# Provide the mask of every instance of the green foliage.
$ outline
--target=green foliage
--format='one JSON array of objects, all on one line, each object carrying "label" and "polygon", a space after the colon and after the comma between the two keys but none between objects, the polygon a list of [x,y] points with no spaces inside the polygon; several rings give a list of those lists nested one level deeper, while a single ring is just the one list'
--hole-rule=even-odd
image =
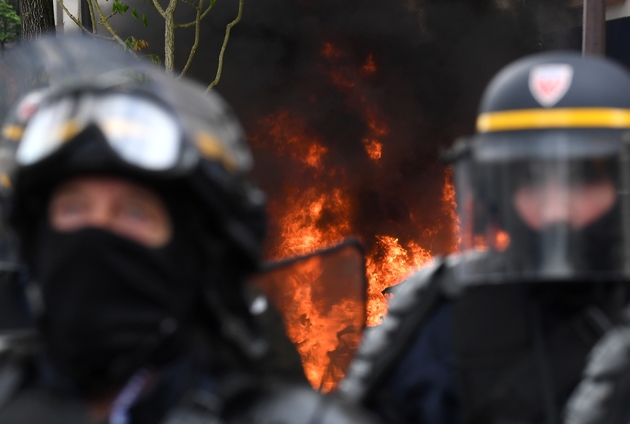
[{"label": "green foliage", "polygon": [[140,39],[136,39],[135,37],[131,36],[125,40],[126,47],[131,50],[135,51],[139,51],[144,49],[148,47],[148,42],[144,40]]},{"label": "green foliage", "polygon": [[[143,12],[141,20],[144,26],[147,27],[148,27],[147,16]],[[139,19],[139,15],[137,10],[138,9],[134,8],[132,10],[132,15],[135,19]]]},{"label": "green foliage", "polygon": [[119,0],[114,0],[113,4],[112,5],[112,14],[124,14],[129,8],[130,7]]},{"label": "green foliage", "polygon": [[162,61],[159,55],[154,54],[150,54],[147,56],[151,62],[157,65],[161,65]]},{"label": "green foliage", "polygon": [[10,4],[3,0],[0,0],[0,45],[3,49],[5,43],[19,38],[21,31],[21,21],[19,16]]}]

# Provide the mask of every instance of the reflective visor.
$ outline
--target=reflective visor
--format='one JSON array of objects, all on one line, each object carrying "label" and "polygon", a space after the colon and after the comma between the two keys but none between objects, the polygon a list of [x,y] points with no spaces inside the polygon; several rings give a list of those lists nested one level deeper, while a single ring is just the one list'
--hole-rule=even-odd
[{"label": "reflective visor", "polygon": [[630,204],[628,194],[628,174],[630,153],[622,131],[606,130],[552,130],[480,135],[470,141],[470,155],[456,164],[455,180],[460,221],[461,251],[463,255],[457,274],[460,281],[473,284],[510,282],[612,280],[630,278]]},{"label": "reflective visor", "polygon": [[134,166],[151,171],[165,171],[176,167],[180,160],[183,141],[183,134],[175,117],[164,108],[145,98],[118,93],[108,94],[85,94],[75,97],[65,97],[43,105],[31,118],[27,125],[16,154],[16,160],[19,165],[26,166],[32,165],[48,157],[62,146],[91,125],[96,125],[103,134],[112,150],[124,161]]}]

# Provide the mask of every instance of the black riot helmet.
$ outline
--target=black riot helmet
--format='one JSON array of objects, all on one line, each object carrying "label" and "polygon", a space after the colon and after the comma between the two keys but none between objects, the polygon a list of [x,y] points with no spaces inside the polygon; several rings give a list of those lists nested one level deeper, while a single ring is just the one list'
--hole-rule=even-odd
[{"label": "black riot helmet", "polygon": [[11,52],[3,59],[0,74],[5,85],[12,87],[0,112],[6,116],[0,149],[0,182],[4,188],[4,204],[11,209],[11,219],[23,242],[28,242],[32,217],[41,211],[48,190],[60,180],[76,174],[109,173],[137,179],[159,190],[163,187],[191,195],[214,231],[241,254],[244,269],[256,267],[265,228],[264,195],[246,178],[253,162],[242,128],[227,103],[215,92],[204,93],[205,87],[186,79],[171,78],[150,64],[139,61],[119,48],[82,37],[59,37],[42,39]]},{"label": "black riot helmet", "polygon": [[630,204],[628,199],[630,124],[630,76],[626,70],[609,60],[567,52],[554,52],[533,55],[510,64],[493,79],[485,91],[479,111],[476,134],[457,143],[450,153],[455,161],[455,181],[460,221],[462,259],[457,270],[458,279],[466,284],[511,282],[582,281],[605,281],[626,280],[630,275]]}]

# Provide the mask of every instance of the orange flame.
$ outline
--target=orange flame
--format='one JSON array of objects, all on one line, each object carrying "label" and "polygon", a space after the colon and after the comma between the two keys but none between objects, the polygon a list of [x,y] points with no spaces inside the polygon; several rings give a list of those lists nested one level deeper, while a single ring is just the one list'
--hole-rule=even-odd
[{"label": "orange flame", "polygon": [[[276,211],[278,204],[272,204],[272,209],[281,230],[281,243],[271,251],[272,257],[283,258],[311,253],[319,249],[334,245],[350,235],[350,226],[348,220],[349,209],[343,193],[340,189],[334,189],[328,193],[323,193],[317,188],[313,187],[304,191],[297,190],[290,195],[290,205],[286,204],[281,205],[279,209],[286,212]],[[335,214],[334,226],[320,226],[320,221],[325,214]]]},{"label": "orange flame", "polygon": [[496,233],[494,246],[497,251],[502,252],[506,250],[509,246],[511,241],[510,237],[508,233],[502,230],[500,230]]},{"label": "orange flame", "polygon": [[339,58],[345,55],[343,51],[338,48],[333,44],[329,42],[325,42],[323,45],[322,51],[322,55],[326,58],[328,59]]},{"label": "orange flame", "polygon": [[[328,163],[329,152],[322,139],[302,118],[292,111],[279,111],[271,114],[262,120],[258,134],[251,139],[255,147],[269,151],[296,166],[295,175],[278,190],[279,194],[270,200],[270,219],[277,231],[269,250],[269,257],[280,259],[312,252],[335,244],[353,234],[353,221],[352,188],[343,168],[324,165]],[[318,276],[315,271],[305,269],[299,281],[295,281],[287,296],[292,296],[292,304],[296,306],[287,324],[289,337],[298,347],[308,379],[314,387],[327,391],[335,384],[328,382],[324,384],[331,360],[330,354],[342,343],[338,336],[328,339],[329,335],[340,334],[347,324],[342,318],[342,311],[357,305],[336,305],[340,309],[325,317],[317,310],[312,297],[312,285]],[[372,161],[377,162],[387,153],[388,139],[390,132],[388,118],[377,101],[372,99],[362,87],[361,76],[376,72],[376,62],[371,54],[363,64],[349,66],[346,53],[331,43],[324,43],[321,49],[322,69],[331,85],[345,96],[346,106],[364,120],[365,131],[361,139],[365,152]],[[431,260],[432,252],[420,246],[421,240],[403,241],[387,233],[373,234],[371,240],[362,240],[373,247],[366,257],[368,288],[367,326],[378,325],[386,314],[387,300],[382,293],[384,289],[400,282],[415,270]],[[449,168],[446,173],[442,193],[442,214],[459,228],[455,210],[455,193]],[[426,228],[417,231],[428,238],[438,233],[438,228]],[[457,234],[449,251],[456,251],[459,242]],[[333,380],[338,381],[344,373],[336,370]],[[305,188],[299,185],[298,181],[309,181]],[[318,96],[310,95],[309,100],[316,103]],[[416,225],[413,214],[409,213],[410,222]]]},{"label": "orange flame", "polygon": [[398,239],[388,236],[376,236],[379,246],[382,250],[380,254],[374,254],[368,257],[366,262],[368,278],[368,308],[367,325],[371,326],[378,325],[386,314],[387,305],[382,294],[383,290],[398,283],[431,259],[432,255],[413,242],[408,245],[406,249],[401,246]]},{"label": "orange flame", "polygon": [[481,252],[486,251],[489,249],[487,244],[486,239],[483,235],[475,235],[473,239],[473,245],[475,250]]},{"label": "orange flame", "polygon": [[363,143],[366,151],[368,155],[372,160],[376,161],[382,157],[382,144],[378,140],[372,139],[363,139]]},{"label": "orange flame", "polygon": [[[362,326],[362,316],[353,312],[363,306],[361,297],[341,297],[332,305],[326,301],[322,302],[322,290],[314,282],[324,283],[326,293],[335,292],[335,287],[340,287],[348,276],[342,274],[343,281],[335,281],[326,270],[326,261],[319,256],[313,256],[306,260],[298,262],[288,269],[281,268],[268,274],[264,274],[254,281],[281,309],[285,317],[285,322],[290,323],[287,327],[287,335],[294,342],[299,353],[303,359],[303,365],[306,377],[313,386],[325,392],[330,391],[341,378],[359,342],[359,330]],[[359,260],[356,254],[344,257],[347,260]]]},{"label": "orange flame", "polygon": [[367,74],[372,74],[376,72],[377,68],[372,54],[369,54],[367,59],[364,65],[363,64],[362,70]]},{"label": "orange flame", "polygon": [[376,72],[376,67],[372,53],[369,55],[365,64],[359,69],[354,69],[346,65],[338,64],[346,57],[345,53],[330,43],[324,43],[322,50],[322,55],[327,59],[330,64],[335,65],[327,74],[333,86],[347,95],[347,105],[352,109],[362,116],[367,127],[367,133],[363,140],[365,151],[372,160],[377,161],[382,158],[382,150],[384,139],[389,133],[389,128],[377,103],[368,101],[364,94],[359,92],[356,88],[356,80],[357,74],[361,72],[370,74]]},{"label": "orange flame", "polygon": [[443,210],[450,219],[453,224],[453,228],[454,238],[453,243],[450,249],[450,252],[454,252],[458,251],[462,240],[461,237],[461,223],[460,218],[457,213],[456,194],[453,182],[453,171],[450,167],[446,169],[445,176],[445,180],[442,193]]}]

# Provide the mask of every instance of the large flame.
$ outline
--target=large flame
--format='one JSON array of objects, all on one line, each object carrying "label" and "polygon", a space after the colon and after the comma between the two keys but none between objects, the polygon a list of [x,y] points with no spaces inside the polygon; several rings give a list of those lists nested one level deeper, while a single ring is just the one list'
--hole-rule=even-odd
[{"label": "large flame", "polygon": [[[270,199],[270,219],[277,231],[272,236],[268,252],[269,258],[280,259],[311,252],[333,245],[354,234],[355,207],[352,203],[352,180],[343,167],[333,166],[328,161],[329,151],[322,135],[305,121],[296,110],[281,110],[271,113],[260,121],[259,129],[252,139],[254,147],[278,156],[292,169],[291,181],[282,181],[282,187],[276,187]],[[338,305],[336,310],[324,317],[314,308],[310,285],[317,277],[304,272],[293,288],[292,302],[298,304],[291,319],[287,319],[288,335],[298,347],[308,379],[315,388],[330,390],[335,385],[325,381],[330,365],[329,353],[339,347],[338,337],[329,340],[330,335],[342,334],[347,325],[347,309],[358,307],[350,304]],[[374,166],[379,167],[387,157],[390,126],[378,102],[360,88],[360,77],[371,77],[378,70],[378,62],[371,53],[358,65],[348,65],[347,54],[329,41],[321,47],[322,66],[321,70],[332,88],[343,95],[346,107],[363,121],[364,133],[359,140]],[[433,251],[421,246],[421,240],[402,240],[394,234],[376,232],[362,237],[364,243],[371,247],[366,256],[368,287],[367,326],[378,325],[386,314],[387,300],[382,292],[386,288],[398,283],[432,259]],[[455,213],[455,194],[451,179],[451,171],[446,169],[442,191],[442,215],[450,222],[458,225]],[[414,231],[432,238],[439,228],[422,228]],[[457,235],[448,250],[455,251],[459,241]],[[333,377],[334,383],[344,375],[338,369]],[[410,211],[408,221],[415,223],[414,211]],[[310,95],[311,102],[318,95],[314,93]]]},{"label": "large flame", "polygon": [[294,324],[287,326],[287,334],[295,344],[302,358],[305,374],[314,387],[324,391],[330,391],[343,375],[358,345],[364,318],[363,314],[356,314],[363,306],[362,284],[364,277],[361,266],[362,258],[356,248],[351,245],[346,245],[321,255],[313,255],[297,261],[293,261],[287,266],[278,267],[256,277],[252,282],[265,292],[283,314],[286,322]]}]

